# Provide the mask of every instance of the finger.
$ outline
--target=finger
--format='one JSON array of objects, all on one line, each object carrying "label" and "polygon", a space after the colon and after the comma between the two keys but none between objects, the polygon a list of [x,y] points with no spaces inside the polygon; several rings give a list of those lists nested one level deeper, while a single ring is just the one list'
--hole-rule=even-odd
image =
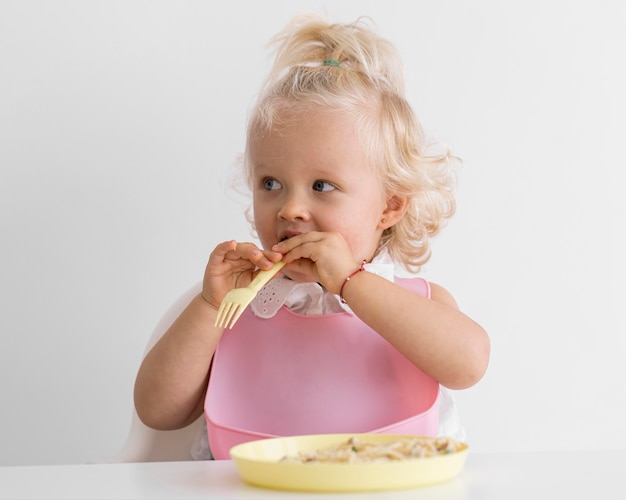
[{"label": "finger", "polygon": [[313,231],[297,235],[273,245],[272,250],[285,254],[302,245],[308,243],[315,243],[320,241],[324,238],[324,233],[318,232]]},{"label": "finger", "polygon": [[226,257],[230,259],[236,260],[240,259],[252,261],[256,257],[258,258],[259,249],[254,243],[248,242],[240,242],[233,240],[226,243],[224,247],[228,249]]},{"label": "finger", "polygon": [[276,263],[281,261],[283,258],[283,254],[279,252],[277,252],[270,250],[264,250],[263,253],[265,257],[266,257],[270,264],[270,266],[272,266]]},{"label": "finger", "polygon": [[222,262],[228,258],[228,254],[230,253],[232,259],[233,252],[236,252],[237,242],[234,240],[230,240],[218,244],[211,253],[209,257],[209,262],[216,264]]},{"label": "finger", "polygon": [[271,268],[274,264],[282,259],[282,254],[269,250],[261,250],[256,244],[249,242],[238,242],[233,257],[238,259],[242,259],[250,262],[260,269],[266,270]]},{"label": "finger", "polygon": [[308,242],[299,245],[283,253],[283,259],[286,263],[290,263],[300,259],[308,259],[314,261],[318,260],[313,255],[315,251],[316,247],[316,242]]}]

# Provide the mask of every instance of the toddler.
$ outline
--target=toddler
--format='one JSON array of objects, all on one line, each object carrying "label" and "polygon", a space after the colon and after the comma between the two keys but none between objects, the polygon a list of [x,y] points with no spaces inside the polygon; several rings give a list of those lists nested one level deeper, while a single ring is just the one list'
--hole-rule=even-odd
[{"label": "toddler", "polygon": [[[276,59],[249,119],[244,159],[246,179],[252,194],[251,221],[259,242],[224,241],[215,248],[208,259],[201,290],[147,354],[139,370],[135,386],[135,406],[144,424],[157,429],[180,429],[205,414],[208,430],[195,453],[197,458],[228,458],[228,448],[239,442],[271,436],[344,432],[379,432],[463,436],[451,395],[445,389],[469,388],[483,376],[489,360],[489,339],[483,328],[462,312],[448,290],[415,275],[430,256],[430,238],[438,233],[455,210],[453,160],[449,152],[429,153],[418,122],[404,95],[403,66],[396,49],[362,20],[349,24],[333,24],[309,14],[295,19],[275,37]],[[268,283],[230,331],[214,326],[218,307],[229,290],[247,286],[259,270],[268,270],[278,261],[286,262],[279,276]],[[413,278],[399,278],[409,270]]]}]

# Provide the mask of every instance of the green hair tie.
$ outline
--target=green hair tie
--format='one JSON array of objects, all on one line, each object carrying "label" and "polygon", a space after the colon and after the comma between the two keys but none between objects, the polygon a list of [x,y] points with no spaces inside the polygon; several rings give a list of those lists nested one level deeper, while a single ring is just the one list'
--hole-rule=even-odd
[{"label": "green hair tie", "polygon": [[340,66],[340,62],[334,59],[325,59],[323,62],[323,66],[331,66],[338,67]]}]

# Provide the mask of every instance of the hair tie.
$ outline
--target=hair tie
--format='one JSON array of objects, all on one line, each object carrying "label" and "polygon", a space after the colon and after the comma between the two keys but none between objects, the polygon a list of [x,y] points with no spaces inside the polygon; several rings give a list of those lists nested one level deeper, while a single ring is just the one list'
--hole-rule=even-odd
[{"label": "hair tie", "polygon": [[331,66],[338,67],[340,66],[340,62],[334,59],[325,59],[323,62],[323,66]]}]

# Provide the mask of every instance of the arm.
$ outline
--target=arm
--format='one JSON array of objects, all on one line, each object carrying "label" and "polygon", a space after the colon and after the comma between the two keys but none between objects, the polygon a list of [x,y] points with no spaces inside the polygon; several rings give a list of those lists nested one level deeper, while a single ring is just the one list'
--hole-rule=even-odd
[{"label": "arm", "polygon": [[162,337],[147,354],[141,365],[136,379],[134,391],[135,406],[139,417],[147,426],[162,430],[181,428],[193,422],[202,412],[202,405],[206,389],[211,359],[221,336],[221,329],[213,327],[217,310],[199,295],[195,297]]},{"label": "arm", "polygon": [[223,328],[214,327],[214,323],[221,300],[231,289],[248,285],[256,273],[257,268],[269,269],[282,255],[269,252],[263,252],[251,243],[238,243],[231,241],[218,245],[209,259],[205,273],[202,293],[196,296],[144,358],[137,375],[134,392],[135,405],[139,418],[149,427],[164,430],[180,428],[191,423],[202,414],[212,357],[223,332]]},{"label": "arm", "polygon": [[[466,388],[476,383],[483,375],[487,367],[490,350],[489,338],[483,328],[461,312],[451,295],[438,285],[431,285],[431,299],[424,298],[384,278],[368,272],[358,272],[346,283],[343,290],[343,297],[356,315],[404,354],[409,360],[444,386],[454,389]],[[333,293],[338,293],[346,277],[358,268],[360,261],[353,256],[342,236],[337,233],[312,232],[301,234],[275,245],[273,249],[284,254],[286,265],[282,271],[301,280],[316,281]]]},{"label": "arm", "polygon": [[372,273],[362,272],[354,276],[344,287],[343,296],[354,313],[386,339],[418,367],[450,389],[460,389],[472,386],[482,377],[487,368],[490,351],[489,339],[483,328],[461,312],[449,293],[438,285],[431,284],[431,299],[422,297]]}]

